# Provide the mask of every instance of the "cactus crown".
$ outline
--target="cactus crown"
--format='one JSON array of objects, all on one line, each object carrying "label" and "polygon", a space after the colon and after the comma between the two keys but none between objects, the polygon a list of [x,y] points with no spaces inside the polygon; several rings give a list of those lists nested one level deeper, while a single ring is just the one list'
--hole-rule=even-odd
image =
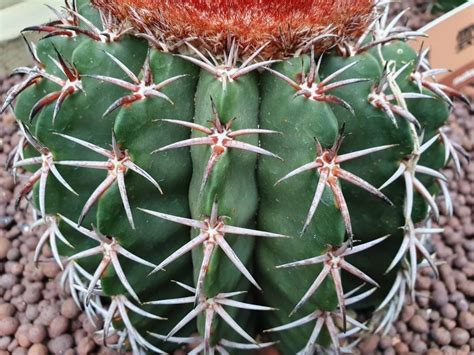
[{"label": "cactus crown", "polygon": [[[303,0],[293,1],[271,0],[221,0],[217,1],[197,0],[162,1],[158,0],[120,0],[116,1],[94,0],[93,3],[102,9],[110,11],[118,18],[129,21],[142,32],[151,34],[165,44],[167,48],[174,48],[185,41],[194,44],[198,48],[220,56],[229,47],[232,40],[236,40],[242,49],[241,56],[246,58],[265,44],[267,46],[259,55],[265,59],[277,59],[290,56],[304,48],[309,51],[314,41],[320,51],[330,48],[335,43],[359,37],[373,19],[373,2],[369,0]],[[336,35],[324,42],[313,40],[329,30]]]}]

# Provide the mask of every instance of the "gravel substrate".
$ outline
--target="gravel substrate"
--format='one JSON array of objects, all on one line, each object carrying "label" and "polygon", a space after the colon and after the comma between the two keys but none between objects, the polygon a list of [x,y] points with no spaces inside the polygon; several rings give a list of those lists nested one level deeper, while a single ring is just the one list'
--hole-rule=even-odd
[{"label": "gravel substrate", "polygon": [[[62,353],[67,354],[114,353],[100,346],[100,338],[94,337],[95,327],[77,307],[71,297],[60,289],[59,282],[61,273],[54,261],[42,261],[36,267],[32,260],[41,230],[30,230],[33,217],[23,201],[18,210],[14,209],[15,199],[19,192],[10,173],[2,169],[8,154],[18,141],[17,130],[13,116],[8,113],[0,117],[0,239],[0,355],[6,355]],[[474,163],[463,165],[464,170],[461,179],[457,180],[452,169],[446,170],[456,214],[452,218],[442,217],[440,223],[445,229],[444,235],[434,235],[432,241],[438,260],[445,263],[439,266],[441,277],[438,281],[429,268],[420,270],[417,280],[417,296],[414,304],[407,304],[388,336],[371,335],[361,342],[355,352],[365,354],[426,353],[431,355],[442,354],[474,354],[474,228],[472,212],[474,201]],[[464,106],[456,104],[454,114],[450,119],[451,137],[458,142],[472,155],[474,148],[474,125],[473,114]],[[422,1],[410,16],[409,25],[418,27],[432,16],[424,11],[426,1]],[[0,99],[12,84],[10,79],[0,80]],[[51,260],[51,251],[47,245],[43,248],[41,260]]]}]

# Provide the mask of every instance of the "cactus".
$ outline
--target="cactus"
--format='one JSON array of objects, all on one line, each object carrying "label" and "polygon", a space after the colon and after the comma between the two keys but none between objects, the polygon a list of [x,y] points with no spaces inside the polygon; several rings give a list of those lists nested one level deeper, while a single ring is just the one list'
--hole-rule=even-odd
[{"label": "cactus", "polygon": [[[413,295],[417,268],[427,262],[437,275],[436,261],[422,241],[429,235],[442,231],[429,223],[440,214],[434,197],[442,191],[448,213],[453,209],[441,170],[452,158],[458,169],[466,154],[461,146],[449,140],[443,128],[455,98],[469,103],[463,95],[431,79],[444,70],[429,68],[426,48],[417,54],[405,41],[424,34],[397,25],[404,12],[389,21],[389,5],[376,5],[369,1],[207,1],[96,0],[90,2],[77,0],[54,12],[58,20],[24,29],[45,34],[35,47],[25,39],[36,66],[17,69],[14,74],[24,74],[23,80],[9,91],[1,111],[13,105],[23,138],[9,161],[14,173],[21,167],[33,172],[18,198],[28,197],[40,217],[35,225],[47,225],[34,256],[39,263],[41,248],[49,242],[54,259],[64,271],[62,284],[90,317],[104,317],[103,342],[113,348],[164,353],[184,346],[191,353],[237,352],[275,345],[284,353],[313,353],[323,348],[339,352],[350,351],[354,337],[387,330],[402,308],[406,292]],[[374,315],[368,323],[359,323],[348,310],[362,309]],[[118,335],[116,344],[108,344],[112,333]]]}]

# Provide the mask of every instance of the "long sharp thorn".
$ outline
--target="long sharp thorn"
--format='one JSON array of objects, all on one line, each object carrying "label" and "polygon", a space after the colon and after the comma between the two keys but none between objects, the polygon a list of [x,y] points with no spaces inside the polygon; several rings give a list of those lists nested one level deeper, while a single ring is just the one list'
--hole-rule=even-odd
[{"label": "long sharp thorn", "polygon": [[150,274],[152,274],[158,271],[163,269],[172,262],[174,261],[183,255],[197,247],[197,246],[201,244],[207,239],[206,235],[202,234],[201,234],[196,237],[174,252],[151,271]]},{"label": "long sharp thorn", "polygon": [[284,264],[276,266],[277,269],[282,268],[298,267],[301,266],[312,265],[323,262],[327,260],[327,258],[326,254],[324,254],[319,256],[294,262]]},{"label": "long sharp thorn", "polygon": [[413,207],[413,201],[414,197],[413,186],[414,183],[413,178],[410,172],[408,171],[403,172],[405,184],[406,193],[404,205],[404,212],[405,218],[411,218]]},{"label": "long sharp thorn", "polygon": [[291,317],[294,314],[303,306],[306,302],[318,289],[327,276],[329,275],[331,271],[331,267],[327,264],[326,263],[318,276],[310,287],[305,294],[291,312],[289,316]]},{"label": "long sharp thorn", "polygon": [[266,68],[268,67],[264,68],[278,78],[284,81],[288,84],[294,89],[296,90],[300,90],[300,85],[293,80],[287,77],[283,74],[270,68]]},{"label": "long sharp thorn", "polygon": [[199,131],[208,135],[212,134],[212,130],[204,126],[191,122],[178,120],[168,119],[159,119],[159,121],[176,124],[179,125],[193,129]]},{"label": "long sharp thorn", "polygon": [[405,254],[408,247],[409,241],[409,237],[405,236],[404,237],[402,243],[396,255],[393,259],[389,266],[385,272],[385,274],[389,273],[399,262],[403,257]]},{"label": "long sharp thorn", "polygon": [[120,281],[129,294],[139,303],[141,303],[141,302],[138,296],[131,285],[130,284],[122,268],[119,260],[116,254],[112,254],[111,256],[111,260],[114,267],[114,269]]},{"label": "long sharp thorn", "polygon": [[281,133],[276,131],[263,129],[240,129],[242,130],[234,131],[228,134],[228,136],[233,138],[244,135],[255,134],[281,134]]},{"label": "long sharp thorn", "polygon": [[196,284],[195,303],[197,302],[202,292],[203,287],[205,278],[207,274],[208,269],[215,247],[216,246],[212,243],[206,243],[208,244],[204,244],[203,257],[199,272],[198,277]]},{"label": "long sharp thorn", "polygon": [[343,80],[329,84],[323,87],[323,91],[326,92],[330,91],[334,89],[348,85],[357,83],[370,81],[370,79],[359,78],[355,78],[353,79],[349,79]]},{"label": "long sharp thorn", "polygon": [[376,309],[375,312],[376,312],[382,309],[392,300],[399,288],[402,281],[402,277],[401,274],[398,274],[391,288],[387,294],[385,298]]},{"label": "long sharp thorn", "polygon": [[384,236],[376,239],[353,247],[346,250],[342,255],[346,256],[354,254],[368,249],[386,240],[390,235],[386,235]]},{"label": "long sharp thorn", "polygon": [[153,151],[152,154],[155,153],[178,148],[187,147],[198,145],[210,145],[214,144],[212,138],[204,137],[200,137],[198,138],[192,138],[174,143],[158,149]]},{"label": "long sharp thorn", "polygon": [[50,163],[49,166],[49,168],[51,172],[62,185],[75,195],[78,196],[78,194],[66,181],[59,172],[55,166],[54,163]]},{"label": "long sharp thorn", "polygon": [[165,220],[188,226],[192,228],[201,229],[205,229],[206,227],[205,223],[201,221],[197,221],[192,219],[181,217],[171,215],[154,211],[146,209],[141,208],[137,208],[140,210],[144,212]]},{"label": "long sharp thorn", "polygon": [[313,162],[308,163],[292,171],[280,179],[275,183],[275,186],[286,180],[303,172],[318,168],[319,166],[319,164],[313,161]]},{"label": "long sharp thorn", "polygon": [[404,118],[413,125],[418,129],[422,128],[416,117],[407,110],[399,106],[395,105],[389,104],[390,107],[393,112]]},{"label": "long sharp thorn", "polygon": [[379,190],[381,190],[393,183],[396,180],[401,176],[402,176],[406,169],[406,166],[402,163],[401,163],[398,168],[395,172],[384,184],[379,187]]},{"label": "long sharp thorn", "polygon": [[39,257],[43,247],[49,238],[51,239],[51,234],[49,230],[46,230],[41,236],[35,249],[33,260],[36,266],[38,263]]},{"label": "long sharp thorn", "polygon": [[244,68],[240,68],[232,75],[232,79],[236,79],[253,71],[260,68],[264,68],[269,65],[279,62],[279,60],[269,60],[257,63],[247,66]]},{"label": "long sharp thorn", "polygon": [[223,233],[234,234],[243,235],[254,236],[272,238],[289,238],[289,236],[273,233],[250,229],[238,227],[224,225],[222,228]]},{"label": "long sharp thorn", "polygon": [[210,351],[211,331],[212,324],[214,317],[215,312],[214,309],[210,308],[205,310],[205,321],[203,343],[204,341],[204,353],[209,355]]},{"label": "long sharp thorn", "polygon": [[233,300],[227,299],[221,299],[217,301],[219,304],[236,308],[251,310],[266,311],[270,311],[275,310],[275,308],[258,305],[251,304]]},{"label": "long sharp thorn", "polygon": [[355,112],[351,105],[349,103],[342,99],[336,96],[332,95],[323,95],[325,96],[321,99],[322,101],[331,102],[340,105],[347,110],[353,115],[351,116],[355,116]]},{"label": "long sharp thorn", "polygon": [[330,273],[332,277],[336,292],[337,300],[338,298],[338,304],[342,315],[343,325],[343,330],[345,333],[347,328],[346,315],[346,309],[344,295],[340,273],[340,269],[338,268],[331,268]]},{"label": "long sharp thorn", "polygon": [[316,319],[321,319],[325,320],[322,318],[317,318],[321,315],[320,314],[319,312],[313,312],[308,315],[295,321],[276,327],[269,329],[267,329],[263,331],[264,333],[273,332],[277,332],[295,328],[308,323]]},{"label": "long sharp thorn", "polygon": [[102,155],[110,159],[114,159],[114,155],[111,152],[96,145],[80,139],[57,132],[53,132],[53,134],[58,135],[64,138],[81,145]]},{"label": "long sharp thorn", "polygon": [[126,249],[119,245],[116,245],[116,249],[118,253],[127,258],[133,261],[142,265],[147,266],[151,268],[155,268],[157,266],[156,265],[141,258],[134,254],[130,252]]},{"label": "long sharp thorn", "polygon": [[434,177],[443,181],[447,181],[447,180],[446,176],[439,172],[431,168],[424,166],[418,165],[415,167],[415,171],[420,173],[428,175]]},{"label": "long sharp thorn", "polygon": [[97,202],[102,195],[106,192],[115,181],[116,179],[117,178],[112,175],[108,175],[104,181],[97,187],[86,202],[82,210],[78,220],[78,226],[80,226],[93,205]]},{"label": "long sharp thorn", "polygon": [[439,221],[439,210],[436,203],[434,199],[430,193],[419,180],[415,177],[413,180],[413,183],[416,190],[422,195],[425,200],[430,206],[434,214],[435,219]]},{"label": "long sharp thorn", "polygon": [[365,149],[345,154],[340,155],[336,157],[336,161],[337,163],[341,163],[350,160],[367,155],[384,150],[397,146],[399,145],[397,144],[389,144],[391,145],[386,145],[375,147]]},{"label": "long sharp thorn", "polygon": [[303,355],[310,355],[314,354],[316,343],[322,328],[325,322],[324,318],[320,317],[322,318],[318,318],[308,341],[303,351]]},{"label": "long sharp thorn", "polygon": [[110,263],[110,259],[106,257],[104,257],[98,266],[93,276],[93,277],[88,286],[85,298],[85,302],[88,303],[92,295],[94,289],[97,285],[102,275],[107,268]]},{"label": "long sharp thorn", "polygon": [[388,204],[393,206],[393,204],[385,195],[372,185],[359,177],[343,169],[338,169],[338,177],[346,181],[363,189],[376,196]]},{"label": "long sharp thorn", "polygon": [[271,152],[256,146],[243,142],[234,140],[227,143],[228,148],[234,148],[252,152],[263,155],[268,156],[282,160],[282,158],[275,154]]},{"label": "long sharp thorn", "polygon": [[56,262],[62,271],[63,269],[64,271],[64,267],[58,252],[58,247],[56,243],[56,236],[55,236],[53,231],[51,231],[50,234],[49,242],[51,245],[51,252],[53,253],[53,257]]},{"label": "long sharp thorn", "polygon": [[60,97],[61,93],[61,91],[57,91],[49,94],[44,97],[37,102],[33,107],[30,113],[29,120],[31,123],[33,120],[42,109],[52,103]]},{"label": "long sharp thorn", "polygon": [[203,193],[206,186],[208,180],[214,168],[218,161],[221,156],[221,154],[216,154],[213,152],[211,152],[211,156],[210,156],[206,166],[204,172],[199,191],[199,201],[201,198]]},{"label": "long sharp thorn", "polygon": [[359,61],[355,61],[337,70],[331,74],[326,77],[326,78],[320,83],[324,85],[328,83],[344,72],[351,68],[359,63]]},{"label": "long sharp thorn", "polygon": [[321,200],[328,178],[328,174],[326,170],[322,170],[320,174],[319,179],[314,195],[313,199],[311,203],[305,223],[301,232],[301,235],[303,235],[310,224]]},{"label": "long sharp thorn", "polygon": [[190,304],[194,303],[196,297],[192,296],[187,296],[189,297],[184,297],[172,299],[161,300],[146,302],[143,304],[158,305],[169,305],[186,304]]},{"label": "long sharp thorn", "polygon": [[167,334],[166,339],[170,338],[180,330],[193,319],[199,315],[206,307],[206,303],[200,303],[183,318],[171,331]]},{"label": "long sharp thorn", "polygon": [[121,79],[110,77],[99,75],[83,75],[83,77],[93,78],[94,79],[105,82],[113,84],[121,87],[131,91],[135,91],[137,88],[137,86],[131,83]]},{"label": "long sharp thorn", "polygon": [[344,222],[347,234],[349,238],[349,240],[351,240],[353,235],[350,215],[347,204],[345,200],[344,196],[340,187],[337,183],[332,183],[330,186],[334,196],[335,200],[340,211]]},{"label": "long sharp thorn", "polygon": [[218,244],[223,251],[228,257],[235,266],[249,281],[251,283],[259,290],[261,291],[262,289],[254,278],[245,266],[231,247],[224,238],[221,238],[217,240]]},{"label": "long sharp thorn", "polygon": [[215,310],[221,317],[231,328],[248,341],[254,344],[257,344],[257,342],[235,322],[235,321],[221,306],[217,306],[216,305]]},{"label": "long sharp thorn", "polygon": [[93,232],[83,227],[78,226],[77,224],[68,218],[60,214],[58,214],[61,219],[62,220],[70,226],[79,232],[96,241],[100,243],[103,241],[102,239]]},{"label": "long sharp thorn", "polygon": [[133,216],[128,198],[126,188],[124,176],[123,172],[119,171],[117,174],[117,181],[122,202],[124,208],[126,213],[127,218],[131,227],[131,228],[135,230],[135,226]]},{"label": "long sharp thorn", "polygon": [[106,51],[103,52],[118,65],[122,70],[135,84],[139,84],[141,82],[140,81],[136,75],[122,62],[117,58],[108,52]]},{"label": "long sharp thorn", "polygon": [[105,117],[117,109],[123,106],[129,105],[141,99],[141,97],[136,94],[132,94],[120,98],[110,105],[107,109],[103,114],[102,116]]},{"label": "long sharp thorn", "polygon": [[146,179],[150,182],[158,189],[161,194],[163,194],[163,192],[160,186],[156,180],[149,174],[144,170],[137,165],[132,162],[124,162],[123,165],[125,166],[136,173],[140,175]]},{"label": "long sharp thorn", "polygon": [[207,63],[195,58],[190,56],[177,54],[176,56],[186,60],[196,65],[214,75],[218,74],[217,73],[217,71],[214,65]]},{"label": "long sharp thorn", "polygon": [[331,340],[336,352],[336,354],[340,355],[340,347],[339,342],[337,336],[338,331],[331,317],[329,315],[326,319],[326,326],[330,336]]},{"label": "long sharp thorn", "polygon": [[422,145],[419,150],[419,153],[422,154],[438,140],[440,136],[441,135],[437,134],[424,143]]},{"label": "long sharp thorn", "polygon": [[354,266],[348,263],[347,261],[343,260],[341,263],[341,268],[342,268],[348,272],[368,283],[372,284],[376,287],[380,287],[378,283],[363,272]]},{"label": "long sharp thorn", "polygon": [[46,216],[46,185],[49,171],[49,167],[44,165],[39,169],[41,169],[41,173],[39,187],[39,199],[40,211],[43,217]]}]

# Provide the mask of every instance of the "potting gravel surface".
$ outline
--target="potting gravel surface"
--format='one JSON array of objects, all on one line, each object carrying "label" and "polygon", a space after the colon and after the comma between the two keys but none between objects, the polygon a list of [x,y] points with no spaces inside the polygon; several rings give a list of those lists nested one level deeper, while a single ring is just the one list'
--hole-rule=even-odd
[{"label": "potting gravel surface", "polygon": [[[24,200],[16,210],[14,205],[21,186],[16,185],[11,174],[3,169],[8,154],[18,142],[17,127],[11,112],[0,116],[0,238],[0,355],[43,354],[89,354],[93,353],[112,354],[116,352],[101,346],[101,337],[94,336],[96,328],[81,311],[67,292],[60,289],[59,282],[61,271],[52,259],[51,251],[47,244],[43,249],[38,265],[33,264],[33,255],[42,230],[31,230],[33,215]],[[455,210],[453,218],[441,217],[440,224],[445,230],[444,234],[432,236],[432,246],[439,261],[444,262],[439,267],[441,278],[437,279],[429,268],[420,269],[416,283],[417,295],[414,304],[407,297],[407,303],[394,326],[387,336],[372,335],[363,340],[353,352],[365,354],[400,354],[409,353],[434,355],[439,354],[474,354],[474,229],[472,208],[474,203],[474,163],[464,164],[462,177],[457,180],[452,169],[446,170]],[[472,155],[474,144],[474,127],[473,112],[460,104],[456,104],[450,122],[450,137],[459,143]],[[410,16],[409,25],[416,28],[433,17],[424,10],[425,1],[414,2],[415,12]],[[12,79],[0,79],[0,100],[13,83]],[[19,179],[24,181],[25,175]]]}]

